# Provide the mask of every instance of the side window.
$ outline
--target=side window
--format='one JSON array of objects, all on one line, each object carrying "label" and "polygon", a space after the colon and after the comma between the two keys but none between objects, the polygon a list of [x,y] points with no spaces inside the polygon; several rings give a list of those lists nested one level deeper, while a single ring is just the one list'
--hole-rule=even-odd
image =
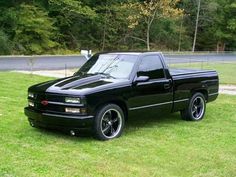
[{"label": "side window", "polygon": [[141,62],[139,68],[137,75],[138,76],[149,76],[150,79],[155,79],[164,78],[164,75],[163,66],[161,62],[161,60],[159,56],[155,56],[153,55],[151,56],[147,56],[143,57]]}]

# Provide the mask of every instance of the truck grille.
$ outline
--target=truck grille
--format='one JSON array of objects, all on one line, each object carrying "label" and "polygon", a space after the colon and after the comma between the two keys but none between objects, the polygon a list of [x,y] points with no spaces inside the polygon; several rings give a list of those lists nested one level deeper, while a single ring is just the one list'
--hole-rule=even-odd
[{"label": "truck grille", "polygon": [[[34,93],[34,99],[30,98],[28,98],[34,102],[34,107],[32,108],[37,110],[49,112],[61,113],[65,113],[65,105],[56,104],[52,104],[51,102],[63,103],[61,104],[63,104],[66,96],[64,95],[62,96],[53,94],[43,93]],[[47,105],[43,105],[41,102],[44,100],[47,100],[48,102],[48,104]]]}]

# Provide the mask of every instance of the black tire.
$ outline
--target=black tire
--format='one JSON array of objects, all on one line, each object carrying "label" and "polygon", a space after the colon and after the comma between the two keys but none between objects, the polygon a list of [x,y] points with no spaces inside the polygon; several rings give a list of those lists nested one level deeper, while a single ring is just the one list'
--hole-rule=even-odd
[{"label": "black tire", "polygon": [[120,137],[123,131],[124,125],[124,114],[122,110],[118,105],[112,104],[107,104],[99,109],[95,117],[94,121],[93,132],[96,139],[103,140],[107,140],[116,138]]},{"label": "black tire", "polygon": [[181,116],[183,120],[193,121],[197,121],[202,120],[205,114],[206,108],[206,100],[203,94],[198,92],[193,95],[190,100],[189,103],[188,107],[184,110],[181,111]]}]

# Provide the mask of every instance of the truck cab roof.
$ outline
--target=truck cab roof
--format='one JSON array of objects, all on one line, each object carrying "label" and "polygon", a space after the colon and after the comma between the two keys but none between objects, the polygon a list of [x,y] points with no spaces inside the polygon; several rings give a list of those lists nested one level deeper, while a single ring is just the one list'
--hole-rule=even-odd
[{"label": "truck cab roof", "polygon": [[117,54],[130,55],[142,55],[151,54],[155,54],[159,55],[163,53],[159,52],[143,52],[132,51],[128,52],[103,52],[98,54],[115,54],[119,55]]}]

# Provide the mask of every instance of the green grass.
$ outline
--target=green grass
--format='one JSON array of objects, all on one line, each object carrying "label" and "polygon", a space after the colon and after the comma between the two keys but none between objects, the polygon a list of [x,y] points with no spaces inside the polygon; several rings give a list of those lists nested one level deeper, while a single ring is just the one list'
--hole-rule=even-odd
[{"label": "green grass", "polygon": [[142,115],[138,118],[133,118],[128,122],[123,135],[118,139],[110,141],[102,142],[95,140],[91,137],[72,137],[66,134],[50,131],[36,129],[29,126],[26,117],[24,116],[23,109],[26,104],[26,95],[27,87],[32,84],[47,80],[46,77],[33,76],[15,73],[2,73],[0,75],[0,170],[0,176],[46,176],[50,177],[55,176],[119,176],[153,176],[168,177],[179,176],[184,177],[197,176],[213,176],[232,177],[236,176],[236,97],[232,96],[221,95],[216,102],[207,104],[207,111],[204,119],[199,122],[192,122],[182,121],[178,113],[164,116],[159,116],[142,119]]},{"label": "green grass", "polygon": [[219,75],[220,83],[221,84],[232,84],[236,85],[236,79],[235,75],[236,69],[236,62],[228,63],[219,63],[215,62],[217,63],[197,63],[179,64],[171,64],[170,67],[173,68],[189,68],[206,69],[212,69],[217,71]]}]

